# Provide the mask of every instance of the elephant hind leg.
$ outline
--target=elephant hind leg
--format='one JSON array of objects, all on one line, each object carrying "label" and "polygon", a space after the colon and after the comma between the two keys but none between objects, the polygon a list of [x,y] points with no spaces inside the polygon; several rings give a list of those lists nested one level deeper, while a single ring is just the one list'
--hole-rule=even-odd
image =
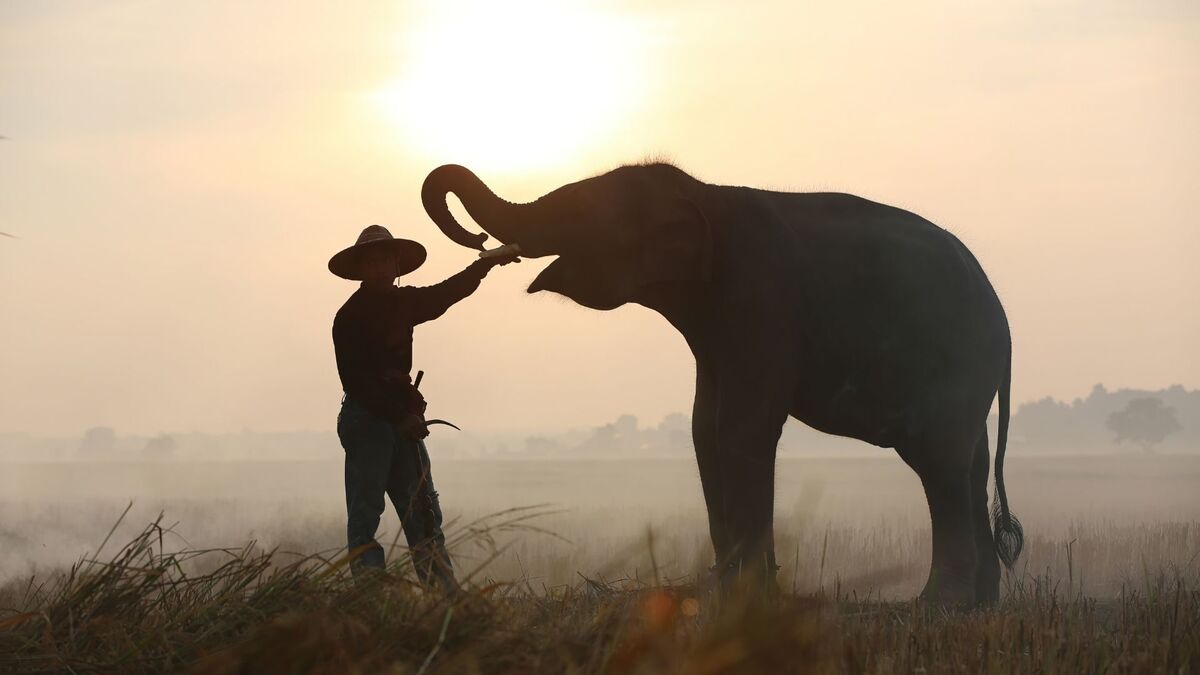
[{"label": "elephant hind leg", "polygon": [[906,449],[901,455],[917,472],[922,483],[930,510],[932,525],[932,562],[929,577],[921,596],[923,600],[946,605],[972,605],[975,600],[976,567],[978,558],[974,518],[974,503],[972,491],[972,461],[974,457],[974,437],[967,441],[960,436],[956,439],[928,440]]},{"label": "elephant hind leg", "polygon": [[989,516],[987,487],[990,465],[990,457],[986,428],[976,444],[971,470],[971,507],[975,536],[976,550],[978,559],[975,581],[975,600],[977,604],[992,604],[999,599],[1001,571],[999,560],[996,551]]}]

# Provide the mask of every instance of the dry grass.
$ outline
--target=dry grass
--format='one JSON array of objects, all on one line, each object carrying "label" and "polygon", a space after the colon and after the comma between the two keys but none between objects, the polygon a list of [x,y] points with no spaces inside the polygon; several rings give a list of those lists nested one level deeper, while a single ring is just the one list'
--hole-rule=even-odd
[{"label": "dry grass", "polygon": [[516,509],[457,527],[451,544],[479,552],[471,592],[453,601],[425,594],[412,583],[405,553],[397,549],[389,573],[355,583],[340,556],[293,556],[248,545],[239,549],[171,550],[172,531],[156,522],[111,556],[90,555],[64,574],[7,586],[0,595],[0,655],[2,672],[393,673],[572,673],[1003,672],[1191,672],[1200,667],[1200,585],[1193,565],[1158,564],[1125,583],[1111,600],[1085,597],[1078,556],[1102,556],[1136,547],[1194,546],[1195,526],[1117,532],[1124,541],[1103,542],[1113,530],[1080,531],[1064,549],[1066,575],[1027,572],[1008,582],[1004,602],[988,611],[945,611],[909,602],[884,602],[857,589],[887,581],[887,570],[873,579],[835,579],[811,596],[787,593],[769,602],[716,598],[684,579],[664,579],[656,564],[640,579],[603,580],[582,578],[570,585],[537,588],[528,580],[498,583],[481,576],[514,533],[530,534],[538,509]]}]

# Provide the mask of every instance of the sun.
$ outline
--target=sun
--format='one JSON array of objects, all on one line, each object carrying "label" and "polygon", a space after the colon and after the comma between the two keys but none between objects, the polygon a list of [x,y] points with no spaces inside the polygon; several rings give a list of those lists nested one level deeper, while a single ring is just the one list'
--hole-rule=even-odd
[{"label": "sun", "polygon": [[434,163],[455,162],[495,171],[526,169],[561,163],[604,144],[636,108],[645,86],[646,65],[643,57],[641,29],[631,18],[607,12],[597,6],[566,1],[494,0],[479,2],[434,2],[401,35],[401,67],[396,79],[372,94],[379,110],[400,132],[407,149]]}]

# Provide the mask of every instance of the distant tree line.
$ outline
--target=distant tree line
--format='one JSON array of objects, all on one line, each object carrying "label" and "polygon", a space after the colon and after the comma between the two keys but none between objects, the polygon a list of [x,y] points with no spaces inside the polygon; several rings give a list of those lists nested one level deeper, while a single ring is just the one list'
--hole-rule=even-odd
[{"label": "distant tree line", "polygon": [[1025,445],[1035,449],[1054,449],[1076,451],[1091,451],[1116,447],[1133,447],[1148,451],[1158,447],[1185,450],[1200,450],[1200,390],[1187,390],[1178,385],[1156,391],[1125,389],[1110,391],[1098,383],[1085,398],[1078,398],[1068,403],[1046,398],[1021,405],[1012,419],[1012,436],[1015,445]]}]

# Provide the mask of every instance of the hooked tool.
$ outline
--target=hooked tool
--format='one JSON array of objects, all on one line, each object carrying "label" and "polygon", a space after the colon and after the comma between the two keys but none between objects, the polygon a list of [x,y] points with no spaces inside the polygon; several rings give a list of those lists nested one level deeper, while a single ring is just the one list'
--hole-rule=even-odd
[{"label": "hooked tool", "polygon": [[[434,419],[425,421],[426,428],[436,425],[443,425],[461,431],[461,428],[449,421],[441,419]],[[418,389],[423,378],[424,374],[424,370],[419,370],[413,384],[414,389]]]}]

